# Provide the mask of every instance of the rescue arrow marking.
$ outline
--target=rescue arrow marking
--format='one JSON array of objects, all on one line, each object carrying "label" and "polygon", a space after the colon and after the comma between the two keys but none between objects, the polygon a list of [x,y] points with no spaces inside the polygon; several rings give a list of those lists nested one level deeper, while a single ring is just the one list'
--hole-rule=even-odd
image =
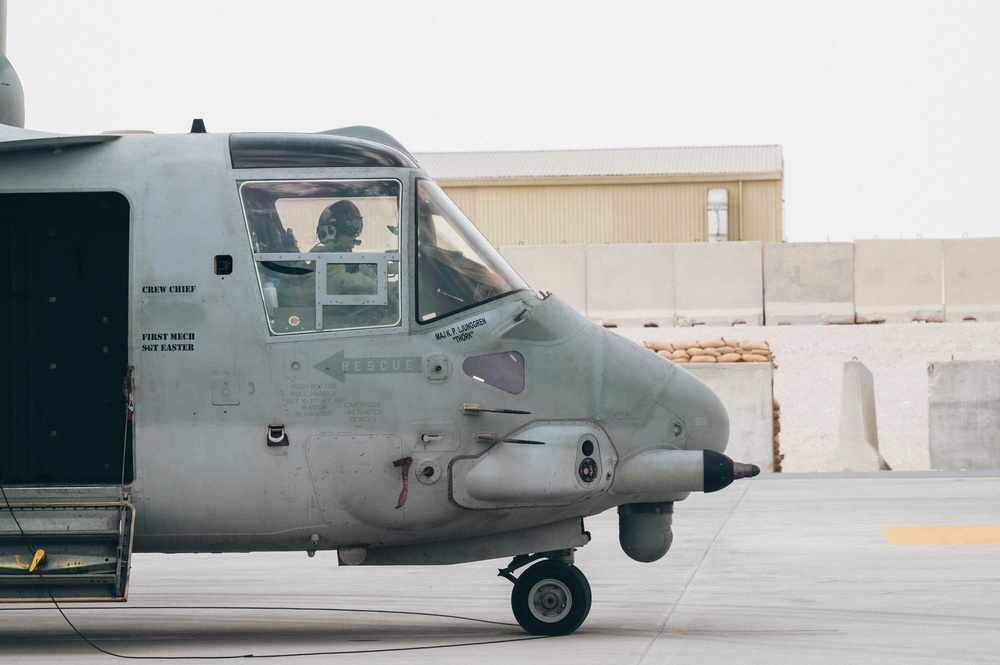
[{"label": "rescue arrow marking", "polygon": [[381,357],[347,358],[344,351],[340,351],[332,356],[314,365],[315,369],[341,382],[345,381],[346,374],[384,374],[417,373],[422,371],[422,358],[410,356],[404,357]]}]

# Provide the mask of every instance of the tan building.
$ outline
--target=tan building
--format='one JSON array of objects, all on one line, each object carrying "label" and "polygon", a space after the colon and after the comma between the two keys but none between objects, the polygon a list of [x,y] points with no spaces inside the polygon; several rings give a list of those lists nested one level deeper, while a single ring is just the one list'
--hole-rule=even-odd
[{"label": "tan building", "polygon": [[659,243],[734,240],[782,241],[783,156],[781,146],[738,146],[722,147],[654,148],[536,151],[436,153],[417,153],[415,158],[495,245]]}]

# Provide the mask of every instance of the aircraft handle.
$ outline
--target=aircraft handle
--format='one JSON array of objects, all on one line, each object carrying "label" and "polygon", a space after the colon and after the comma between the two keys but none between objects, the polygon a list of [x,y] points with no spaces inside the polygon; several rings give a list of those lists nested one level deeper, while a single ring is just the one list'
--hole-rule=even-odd
[{"label": "aircraft handle", "polygon": [[483,413],[496,413],[507,414],[530,415],[530,411],[498,408],[490,408],[484,407],[480,404],[472,403],[463,403],[461,406],[461,411],[463,415],[479,416]]}]

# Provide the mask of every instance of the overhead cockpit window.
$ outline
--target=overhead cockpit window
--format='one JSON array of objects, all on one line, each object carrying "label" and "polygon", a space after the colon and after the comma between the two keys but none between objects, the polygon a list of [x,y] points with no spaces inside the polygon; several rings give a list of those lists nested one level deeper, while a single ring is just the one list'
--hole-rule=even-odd
[{"label": "overhead cockpit window", "polygon": [[522,354],[516,351],[469,357],[463,362],[463,372],[472,378],[499,389],[512,394],[519,394],[523,391],[525,384],[525,373],[524,358]]},{"label": "overhead cockpit window", "polygon": [[262,181],[241,183],[240,190],[264,308],[272,334],[281,334],[396,325],[400,323],[399,290],[399,237],[401,184],[394,180],[322,181]]},{"label": "overhead cockpit window", "polygon": [[427,323],[528,287],[522,280],[434,181],[421,179],[417,183],[417,297],[416,310],[418,322]]}]

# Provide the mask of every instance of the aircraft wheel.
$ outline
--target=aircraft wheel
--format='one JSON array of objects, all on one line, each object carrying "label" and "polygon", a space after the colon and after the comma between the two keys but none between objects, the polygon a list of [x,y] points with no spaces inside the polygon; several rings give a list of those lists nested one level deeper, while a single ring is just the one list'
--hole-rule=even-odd
[{"label": "aircraft wheel", "polygon": [[550,561],[542,561],[529,568],[516,580],[511,598],[513,614],[522,628],[533,635],[567,635],[576,630],[584,621],[590,610],[592,597],[590,585],[583,573],[576,566]]}]

